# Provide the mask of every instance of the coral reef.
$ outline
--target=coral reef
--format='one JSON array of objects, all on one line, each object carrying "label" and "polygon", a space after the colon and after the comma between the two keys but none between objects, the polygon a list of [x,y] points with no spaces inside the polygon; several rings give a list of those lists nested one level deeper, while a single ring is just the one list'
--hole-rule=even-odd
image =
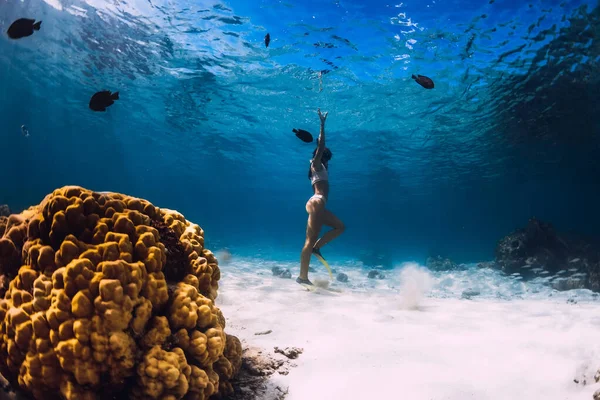
[{"label": "coral reef", "polygon": [[444,271],[461,270],[467,267],[463,264],[458,264],[448,258],[444,258],[439,255],[435,257],[428,257],[426,261],[426,267],[433,271]]},{"label": "coral reef", "polygon": [[497,267],[495,261],[487,261],[485,262],[481,262],[477,264],[477,268],[483,269],[486,268],[492,269]]},{"label": "coral reef", "polygon": [[461,297],[463,299],[470,299],[473,297],[479,296],[481,294],[479,291],[471,289],[467,289],[462,292]]},{"label": "coral reef", "polygon": [[277,266],[272,268],[272,272],[274,276],[277,276],[281,278],[287,279],[291,279],[291,271],[287,268],[285,269]]},{"label": "coral reef", "polygon": [[519,229],[500,240],[496,247],[496,260],[494,266],[509,274],[518,273],[526,279],[538,277],[552,277],[552,286],[558,290],[565,290],[585,288],[600,292],[600,244],[571,235],[557,233],[552,225],[532,217],[525,228]]},{"label": "coral reef", "polygon": [[370,270],[368,273],[368,278],[371,279],[385,279],[385,274],[378,270]]},{"label": "coral reef", "polygon": [[239,339],[225,333],[225,318],[215,304],[220,274],[218,263],[212,252],[204,247],[204,231],[175,211],[158,208],[145,200],[116,193],[98,193],[73,185],[54,190],[38,205],[11,216],[0,223],[0,347],[0,371],[14,387],[18,387],[38,399],[92,399],[115,398],[150,399],[205,399],[224,396],[232,392],[231,380],[240,369],[242,349]]},{"label": "coral reef", "polygon": [[[261,348],[244,346],[242,361],[240,371],[231,383],[235,389],[233,395],[227,397],[227,400],[254,400],[259,398],[273,400],[284,400],[288,392],[288,388],[277,383],[277,380],[271,379],[275,374],[280,375],[289,375],[290,369],[297,366],[292,360],[292,358],[274,351],[273,354]],[[299,350],[295,355],[296,357],[303,351]]]},{"label": "coral reef", "polygon": [[285,356],[290,359],[296,359],[301,353],[302,355],[303,349],[301,348],[296,348],[296,347],[281,349],[278,347],[274,347],[274,352],[277,353],[281,354]]}]

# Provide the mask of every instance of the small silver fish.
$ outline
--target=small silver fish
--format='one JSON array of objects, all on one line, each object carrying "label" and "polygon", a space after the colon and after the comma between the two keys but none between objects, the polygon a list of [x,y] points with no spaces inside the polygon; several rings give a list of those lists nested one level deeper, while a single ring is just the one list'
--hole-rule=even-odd
[{"label": "small silver fish", "polygon": [[31,136],[29,134],[28,128],[24,125],[21,126],[21,130],[22,134],[26,137],[27,137]]}]

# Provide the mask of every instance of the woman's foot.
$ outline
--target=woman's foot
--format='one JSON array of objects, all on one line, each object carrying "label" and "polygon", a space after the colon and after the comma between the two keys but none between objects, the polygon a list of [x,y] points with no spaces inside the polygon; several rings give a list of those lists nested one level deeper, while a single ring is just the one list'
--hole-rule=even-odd
[{"label": "woman's foot", "polygon": [[321,258],[324,260],[325,260],[322,254],[321,253],[319,248],[315,247],[313,247],[312,252],[312,253]]},{"label": "woman's foot", "polygon": [[313,285],[313,284],[310,280],[306,279],[303,279],[299,277],[296,280],[296,282],[300,284]]},{"label": "woman's foot", "polygon": [[313,247],[312,249],[312,253],[318,258],[328,271],[331,278],[333,279],[333,277],[331,269],[329,266],[327,261],[325,260],[318,247]]}]

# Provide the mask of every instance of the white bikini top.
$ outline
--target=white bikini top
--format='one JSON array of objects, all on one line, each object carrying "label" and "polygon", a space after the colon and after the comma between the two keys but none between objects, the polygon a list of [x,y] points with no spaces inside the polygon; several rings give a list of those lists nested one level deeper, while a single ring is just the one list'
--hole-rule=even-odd
[{"label": "white bikini top", "polygon": [[322,170],[318,171],[311,166],[312,172],[311,181],[311,185],[313,185],[318,182],[321,181],[327,181],[328,179],[328,172],[324,165],[321,163]]}]

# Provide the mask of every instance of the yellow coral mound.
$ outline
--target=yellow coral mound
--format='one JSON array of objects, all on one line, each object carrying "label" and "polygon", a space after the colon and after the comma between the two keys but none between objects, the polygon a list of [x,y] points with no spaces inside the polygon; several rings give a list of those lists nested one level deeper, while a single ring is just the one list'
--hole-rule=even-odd
[{"label": "yellow coral mound", "polygon": [[241,366],[241,344],[236,337],[224,334],[225,320],[215,303],[220,275],[218,263],[213,253],[204,248],[204,231],[177,212],[157,208],[147,201],[116,193],[93,192],[80,187],[69,186],[56,190],[45,198],[39,205],[0,221],[0,325],[0,371],[14,385],[18,385],[38,399],[61,397],[67,399],[101,399],[113,396],[141,399],[207,399],[212,396],[221,397],[232,391],[230,382]]}]

